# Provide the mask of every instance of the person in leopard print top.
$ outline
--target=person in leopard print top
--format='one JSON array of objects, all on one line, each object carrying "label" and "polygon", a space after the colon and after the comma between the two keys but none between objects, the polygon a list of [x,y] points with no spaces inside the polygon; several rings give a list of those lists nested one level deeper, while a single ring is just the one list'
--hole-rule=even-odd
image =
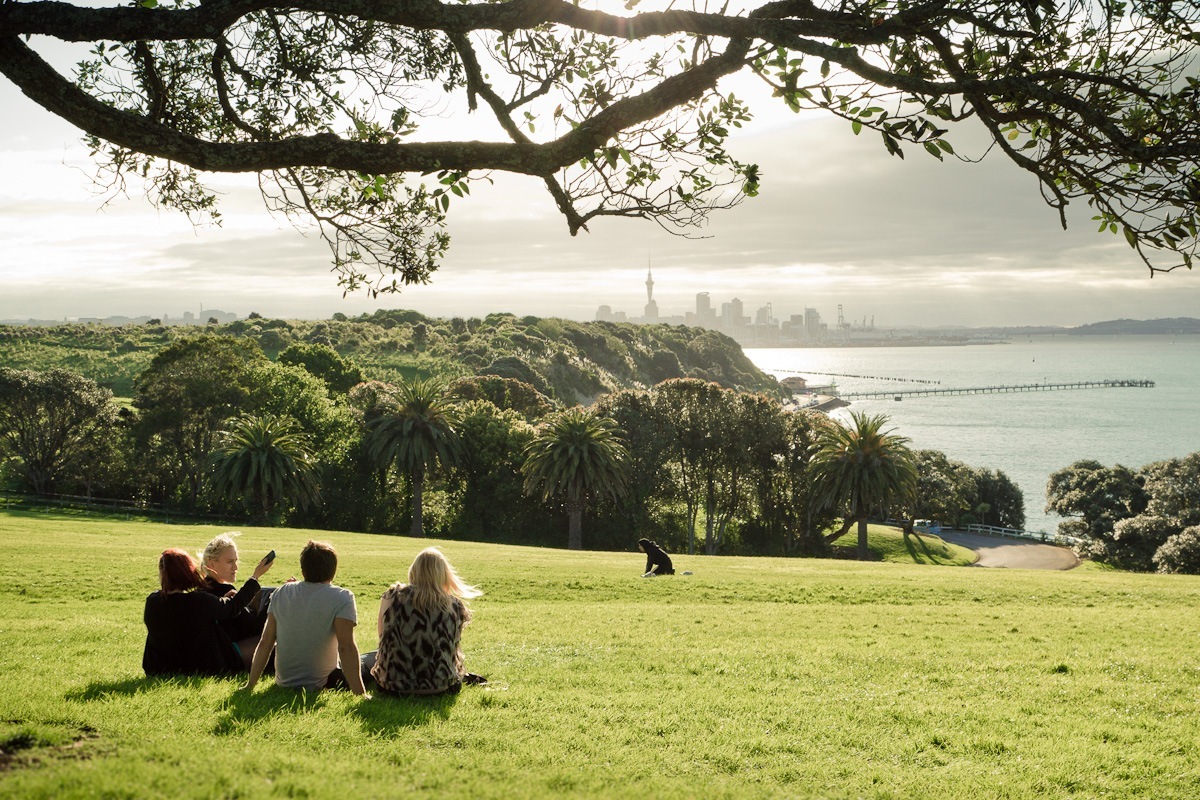
[{"label": "person in leopard print top", "polygon": [[438,548],[427,548],[417,555],[408,571],[408,584],[397,583],[387,589],[382,596],[378,619],[379,646],[371,673],[380,689],[390,693],[408,695],[432,695],[459,691],[463,681],[475,678],[463,670],[463,657],[460,647],[462,629],[470,621],[471,612],[464,601],[481,595],[482,591],[463,582],[443,553]]}]

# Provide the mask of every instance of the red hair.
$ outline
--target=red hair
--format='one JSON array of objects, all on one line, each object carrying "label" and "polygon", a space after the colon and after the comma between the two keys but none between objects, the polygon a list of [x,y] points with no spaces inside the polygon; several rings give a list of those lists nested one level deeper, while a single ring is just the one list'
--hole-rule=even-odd
[{"label": "red hair", "polygon": [[159,560],[159,568],[161,585],[164,592],[184,591],[199,588],[204,584],[196,562],[188,552],[178,548],[170,548],[163,552]]}]

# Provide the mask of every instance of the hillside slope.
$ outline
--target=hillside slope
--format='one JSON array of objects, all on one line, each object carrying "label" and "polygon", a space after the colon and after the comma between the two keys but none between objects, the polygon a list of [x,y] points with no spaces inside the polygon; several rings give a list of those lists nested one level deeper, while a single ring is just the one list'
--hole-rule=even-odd
[{"label": "hillside slope", "polygon": [[[202,328],[207,331],[253,339],[272,357],[296,342],[327,344],[360,368],[367,379],[394,380],[419,374],[447,376],[496,375],[524,380],[547,396],[566,403],[589,402],[598,395],[618,389],[649,386],[670,378],[691,377],[714,381],[725,387],[778,395],[778,383],[753,365],[733,340],[715,331],[681,326],[575,321],[498,313],[471,319],[439,319],[404,310],[382,310],[355,318],[336,315],[333,320],[316,321],[255,318]],[[119,396],[131,396],[133,381],[156,353],[174,340],[197,333],[201,328],[148,325],[114,327],[65,324],[51,327],[0,326],[0,363],[13,367],[44,370],[57,367],[75,370],[112,389]]]}]

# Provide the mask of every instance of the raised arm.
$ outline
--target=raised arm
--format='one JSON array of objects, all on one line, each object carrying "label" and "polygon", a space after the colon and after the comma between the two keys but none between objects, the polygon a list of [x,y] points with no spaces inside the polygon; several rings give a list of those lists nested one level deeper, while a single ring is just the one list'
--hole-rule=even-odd
[{"label": "raised arm", "polygon": [[268,561],[265,556],[256,566],[251,578],[246,581],[236,594],[225,597],[217,598],[222,607],[217,614],[217,619],[226,619],[246,607],[255,594],[262,589],[258,579],[270,569],[274,562],[273,560]]}]

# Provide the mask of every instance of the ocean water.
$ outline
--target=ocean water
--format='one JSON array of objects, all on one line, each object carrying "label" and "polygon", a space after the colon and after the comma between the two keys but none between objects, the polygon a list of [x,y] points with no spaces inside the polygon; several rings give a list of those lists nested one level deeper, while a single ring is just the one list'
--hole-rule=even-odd
[{"label": "ocean water", "polygon": [[[832,416],[844,418],[852,411],[888,415],[896,432],[909,438],[913,447],[935,449],[973,466],[1000,469],[1019,485],[1024,494],[1027,530],[1054,531],[1062,518],[1045,513],[1045,487],[1049,474],[1081,458],[1138,468],[1150,462],[1200,451],[1200,336],[1053,336],[1020,337],[999,345],[845,348],[750,348],[744,352],[759,368],[780,378],[799,373],[813,383],[836,382],[840,392],[918,389],[926,385],[904,381],[938,381],[941,388],[1131,379],[1155,381],[1154,388],[1101,388],[953,396],[856,399]],[[837,373],[870,377],[829,377],[821,373]]]}]

